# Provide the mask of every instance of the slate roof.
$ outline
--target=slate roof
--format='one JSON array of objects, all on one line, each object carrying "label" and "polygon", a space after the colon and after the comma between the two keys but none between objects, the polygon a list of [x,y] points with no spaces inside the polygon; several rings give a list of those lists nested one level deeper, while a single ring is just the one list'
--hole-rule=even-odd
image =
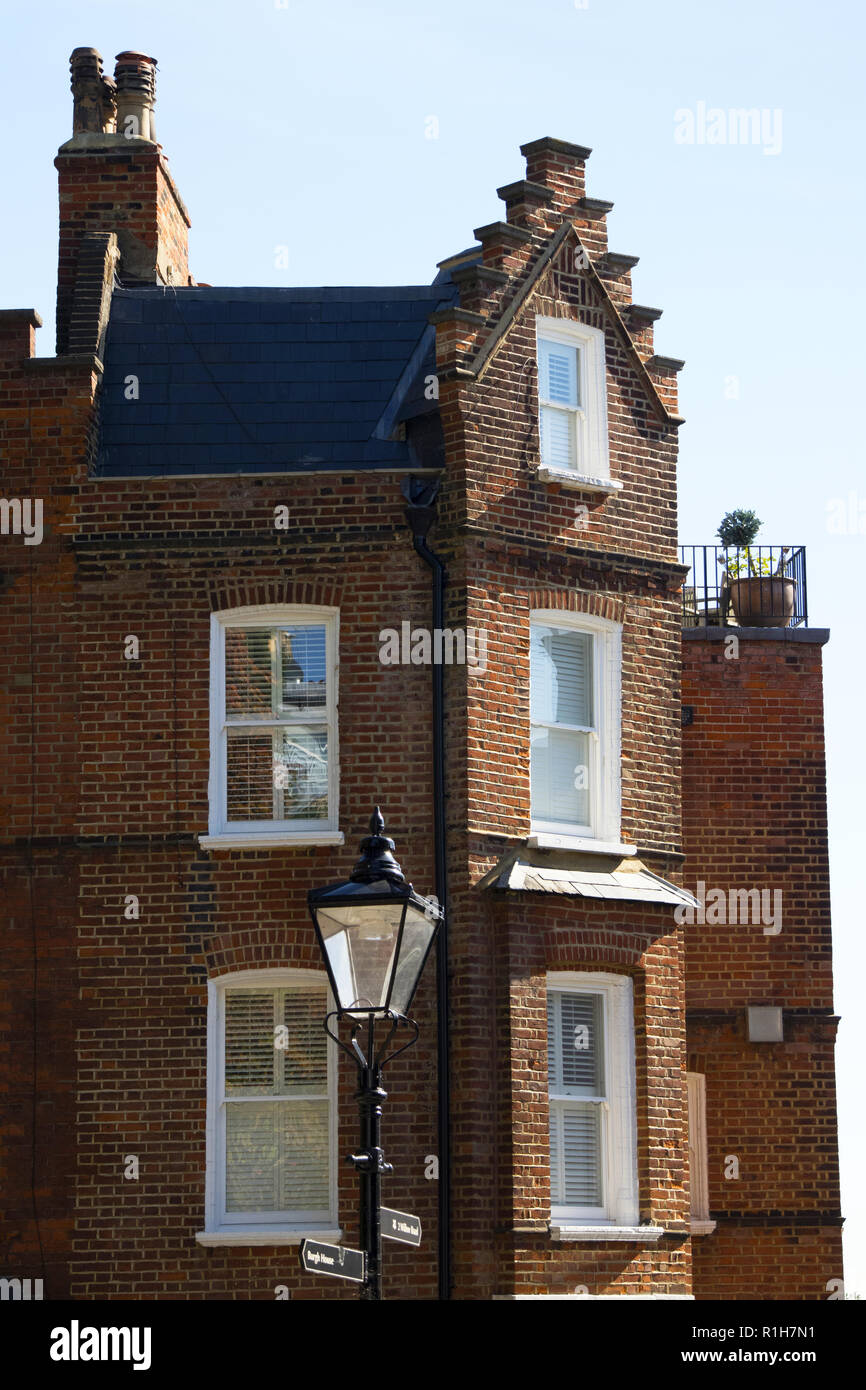
[{"label": "slate roof", "polygon": [[[425,370],[433,371],[433,332],[427,316],[456,298],[456,287],[441,278],[431,286],[295,288],[115,288],[103,355],[105,370],[100,399],[100,433],[96,472],[102,476],[146,476],[334,470],[411,465],[408,445],[386,437],[398,418],[406,418],[406,400],[416,400]],[[138,377],[138,400],[125,399],[125,383],[130,375]]]}]

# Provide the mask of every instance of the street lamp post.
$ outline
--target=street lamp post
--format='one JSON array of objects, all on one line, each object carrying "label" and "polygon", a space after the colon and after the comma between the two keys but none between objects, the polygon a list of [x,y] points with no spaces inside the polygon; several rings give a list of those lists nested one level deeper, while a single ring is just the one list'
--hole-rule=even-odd
[{"label": "street lamp post", "polygon": [[[443,914],[435,899],[423,900],[406,880],[393,854],[394,841],[384,835],[384,821],[378,806],[370,819],[370,835],[361,842],[361,856],[348,881],[309,892],[308,903],[337,1009],[324,1019],[325,1031],[356,1064],[359,1078],[360,1150],[349,1158],[359,1172],[361,1187],[360,1238],[365,1257],[365,1275],[360,1297],[369,1300],[381,1300],[381,1175],[392,1170],[385,1161],[381,1145],[382,1102],[388,1097],[381,1084],[383,1066],[416,1041],[419,1028],[408,1012]],[[328,1026],[331,1019],[352,1022],[348,1045]],[[403,1027],[411,1029],[410,1039],[388,1052]],[[376,1040],[376,1026],[386,1029],[384,1039]]]}]

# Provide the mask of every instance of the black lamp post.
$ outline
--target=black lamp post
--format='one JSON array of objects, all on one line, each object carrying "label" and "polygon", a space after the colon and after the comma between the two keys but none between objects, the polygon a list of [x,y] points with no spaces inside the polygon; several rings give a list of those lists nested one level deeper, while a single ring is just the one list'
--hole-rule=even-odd
[{"label": "black lamp post", "polygon": [[[361,1242],[366,1258],[362,1299],[381,1300],[381,1174],[392,1169],[385,1161],[381,1146],[381,1107],[388,1094],[381,1087],[381,1071],[385,1064],[416,1041],[419,1028],[408,1012],[443,913],[436,902],[420,898],[405,878],[392,853],[395,842],[383,835],[384,821],[378,806],[370,820],[370,835],[361,842],[361,857],[348,881],[309,892],[308,903],[337,1008],[324,1020],[325,1031],[356,1063],[359,1075],[358,1099],[361,1119],[361,1148],[350,1157],[361,1177]],[[352,1022],[348,1045],[327,1026],[332,1017],[338,1022],[347,1017]],[[414,1031],[408,1041],[389,1053],[391,1042],[404,1025]],[[387,1029],[384,1039],[376,1045],[376,1022]]]}]

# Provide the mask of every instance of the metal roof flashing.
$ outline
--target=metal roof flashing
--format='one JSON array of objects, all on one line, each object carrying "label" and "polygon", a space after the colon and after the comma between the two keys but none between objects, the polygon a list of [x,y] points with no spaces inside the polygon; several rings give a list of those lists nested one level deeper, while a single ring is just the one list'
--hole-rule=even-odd
[{"label": "metal roof flashing", "polygon": [[662,878],[635,858],[578,851],[543,851],[520,850],[510,852],[484,877],[479,886],[503,891],[552,893],[563,896],[662,904],[672,906],[699,906],[693,895]]}]

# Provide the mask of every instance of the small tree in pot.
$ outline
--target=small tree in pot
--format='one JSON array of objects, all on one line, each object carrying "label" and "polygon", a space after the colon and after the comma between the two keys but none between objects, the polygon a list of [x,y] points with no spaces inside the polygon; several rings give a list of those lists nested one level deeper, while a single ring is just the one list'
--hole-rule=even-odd
[{"label": "small tree in pot", "polygon": [[[786,627],[793,616],[797,580],[782,574],[789,547],[782,547],[778,563],[774,566],[772,555],[764,557],[752,555],[751,548],[762,522],[752,510],[737,509],[725,514],[716,533],[725,547],[725,555],[717,562],[724,566],[722,588],[722,607],[724,612],[729,598],[738,622],[741,626]],[[728,552],[729,548],[737,548],[733,560]]]}]

